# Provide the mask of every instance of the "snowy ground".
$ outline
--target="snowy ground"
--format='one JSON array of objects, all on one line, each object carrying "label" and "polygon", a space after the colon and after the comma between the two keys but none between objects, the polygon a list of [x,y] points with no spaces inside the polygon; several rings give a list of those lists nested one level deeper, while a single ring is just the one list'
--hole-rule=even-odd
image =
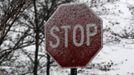
[{"label": "snowy ground", "polygon": [[102,75],[134,75],[134,59],[133,61],[134,56],[133,58],[134,52],[134,44],[128,43],[123,44],[125,42],[121,42],[123,43],[118,45],[104,45],[103,49],[102,50],[99,54],[101,56],[96,57],[96,59],[92,62],[105,62],[112,61],[116,64],[114,66],[113,64],[112,70],[111,70],[107,72],[102,73],[101,71]]}]

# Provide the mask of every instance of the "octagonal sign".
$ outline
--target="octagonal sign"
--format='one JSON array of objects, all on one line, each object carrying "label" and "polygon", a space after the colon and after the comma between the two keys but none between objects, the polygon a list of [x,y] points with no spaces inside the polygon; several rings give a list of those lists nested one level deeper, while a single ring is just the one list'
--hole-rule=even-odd
[{"label": "octagonal sign", "polygon": [[45,39],[46,45],[46,49],[49,54],[54,58],[61,67],[82,67],[86,65],[98,52],[102,47],[102,22],[100,18],[94,14],[94,12],[85,4],[62,4],[64,5],[60,5],[59,7],[50,18],[47,22],[45,26],[45,35],[46,41]]}]

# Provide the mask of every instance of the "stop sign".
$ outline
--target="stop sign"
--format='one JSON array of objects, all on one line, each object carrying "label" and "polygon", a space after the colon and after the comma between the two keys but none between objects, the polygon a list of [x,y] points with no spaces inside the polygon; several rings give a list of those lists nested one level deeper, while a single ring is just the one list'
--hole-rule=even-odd
[{"label": "stop sign", "polygon": [[62,4],[64,5],[60,5],[59,7],[50,18],[47,22],[45,26],[45,35],[46,41],[45,39],[46,45],[46,49],[48,53],[49,54],[54,58],[61,67],[82,67],[86,65],[98,52],[102,47],[102,22],[100,18],[96,16],[92,10],[85,4]]}]

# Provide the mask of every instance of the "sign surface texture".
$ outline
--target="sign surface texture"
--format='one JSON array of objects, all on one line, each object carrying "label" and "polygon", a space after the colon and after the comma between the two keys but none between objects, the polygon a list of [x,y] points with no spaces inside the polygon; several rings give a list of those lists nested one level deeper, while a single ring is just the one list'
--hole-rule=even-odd
[{"label": "sign surface texture", "polygon": [[61,67],[82,67],[88,64],[89,60],[90,62],[94,56],[99,52],[102,47],[102,22],[100,18],[94,14],[94,12],[85,4],[63,4],[62,6],[61,4],[47,22],[45,26],[45,37],[46,49],[49,54],[54,58]]}]

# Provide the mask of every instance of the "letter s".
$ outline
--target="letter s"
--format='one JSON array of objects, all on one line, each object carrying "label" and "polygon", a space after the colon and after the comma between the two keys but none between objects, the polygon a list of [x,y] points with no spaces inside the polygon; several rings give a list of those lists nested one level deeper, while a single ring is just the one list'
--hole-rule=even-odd
[{"label": "letter s", "polygon": [[49,41],[50,46],[53,48],[54,48],[58,47],[60,43],[60,39],[59,38],[54,32],[54,31],[58,31],[59,32],[60,31],[58,27],[55,26],[51,28],[50,31],[50,35],[56,39],[56,43],[52,42],[54,41]]}]

